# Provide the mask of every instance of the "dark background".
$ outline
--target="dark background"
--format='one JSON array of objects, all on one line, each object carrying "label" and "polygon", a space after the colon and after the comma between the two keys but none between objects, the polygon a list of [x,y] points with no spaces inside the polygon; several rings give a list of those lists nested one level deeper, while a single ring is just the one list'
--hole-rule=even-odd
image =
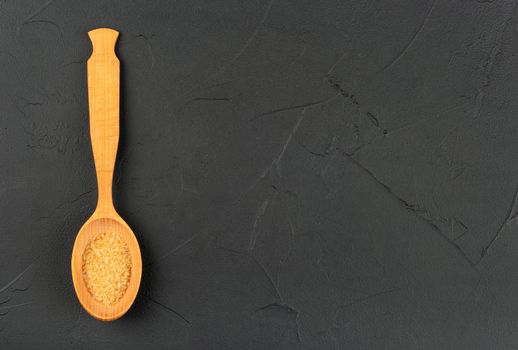
[{"label": "dark background", "polygon": [[[518,203],[518,25],[515,1],[285,1],[40,1],[0,0],[0,349],[515,349],[518,345]],[[141,291],[128,315],[113,323],[95,321],[80,307],[73,290],[69,265],[74,236],[96,206],[96,182],[89,141],[85,62],[92,48],[85,32],[106,25],[122,32],[116,48],[122,64],[121,140],[114,197],[121,214],[134,230],[141,245],[145,267]]]}]

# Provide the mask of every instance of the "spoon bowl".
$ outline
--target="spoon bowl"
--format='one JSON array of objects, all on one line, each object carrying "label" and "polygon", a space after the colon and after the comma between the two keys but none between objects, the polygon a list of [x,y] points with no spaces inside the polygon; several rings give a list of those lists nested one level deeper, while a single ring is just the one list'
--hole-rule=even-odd
[{"label": "spoon bowl", "polygon": [[[99,320],[108,321],[114,320],[120,317],[126,313],[133,303],[138,292],[141,278],[142,266],[140,250],[136,238],[131,229],[120,216],[104,217],[95,217],[95,214],[81,228],[76,238],[72,255],[72,274],[75,290],[81,304],[88,313]],[[122,297],[114,305],[108,305],[95,299],[89,291],[87,284],[84,278],[83,264],[84,262],[83,257],[89,243],[101,234],[108,232],[113,233],[120,237],[127,247],[131,258],[131,270],[128,285]]]}]

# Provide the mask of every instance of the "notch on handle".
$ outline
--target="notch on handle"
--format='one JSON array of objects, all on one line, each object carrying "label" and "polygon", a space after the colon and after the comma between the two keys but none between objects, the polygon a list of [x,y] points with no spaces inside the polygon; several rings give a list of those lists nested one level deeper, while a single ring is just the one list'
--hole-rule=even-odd
[{"label": "notch on handle", "polygon": [[106,28],[100,28],[87,32],[92,43],[93,51],[87,63],[89,110],[90,120],[90,135],[95,164],[98,186],[98,202],[96,212],[106,212],[114,211],[112,193],[112,185],[114,169],[119,139],[120,65],[115,53],[115,45],[119,32]]}]

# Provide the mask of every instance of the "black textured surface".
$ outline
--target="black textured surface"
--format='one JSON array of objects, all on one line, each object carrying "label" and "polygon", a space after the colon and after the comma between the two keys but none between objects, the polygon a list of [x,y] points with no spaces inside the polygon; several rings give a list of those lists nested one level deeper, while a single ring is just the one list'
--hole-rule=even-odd
[{"label": "black textured surface", "polygon": [[[518,34],[515,1],[326,1],[117,1],[1,1],[0,9],[0,349],[515,349],[518,343],[518,220],[518,101]],[[104,25],[122,31],[117,50],[122,63],[122,131],[115,191],[116,204],[140,240],[144,261],[144,280],[136,304],[124,318],[111,324],[95,321],[79,307],[71,282],[69,263],[74,236],[95,207],[96,189],[88,131],[85,60],[91,51],[86,31]]]}]

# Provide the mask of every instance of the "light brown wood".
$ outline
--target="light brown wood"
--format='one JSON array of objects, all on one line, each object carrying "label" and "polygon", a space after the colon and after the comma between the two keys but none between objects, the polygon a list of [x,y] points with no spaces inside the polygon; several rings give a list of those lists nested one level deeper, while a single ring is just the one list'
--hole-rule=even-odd
[{"label": "light brown wood", "polygon": [[[129,310],[137,294],[140,284],[142,269],[141,253],[136,238],[131,229],[116,211],[113,204],[112,191],[113,175],[119,138],[120,64],[115,54],[115,45],[118,35],[117,31],[106,28],[94,29],[88,33],[92,43],[93,50],[87,64],[90,123],[90,134],[98,184],[98,203],[95,211],[82,227],[77,235],[73,249],[71,265],[74,287],[78,298],[81,304],[89,314],[100,320],[107,321],[116,320]],[[116,303],[112,305],[106,305],[95,300],[88,290],[83,277],[82,264],[83,253],[89,241],[99,234],[105,232],[113,232],[118,234],[127,244],[131,257],[132,266],[129,284],[124,296]]]}]

